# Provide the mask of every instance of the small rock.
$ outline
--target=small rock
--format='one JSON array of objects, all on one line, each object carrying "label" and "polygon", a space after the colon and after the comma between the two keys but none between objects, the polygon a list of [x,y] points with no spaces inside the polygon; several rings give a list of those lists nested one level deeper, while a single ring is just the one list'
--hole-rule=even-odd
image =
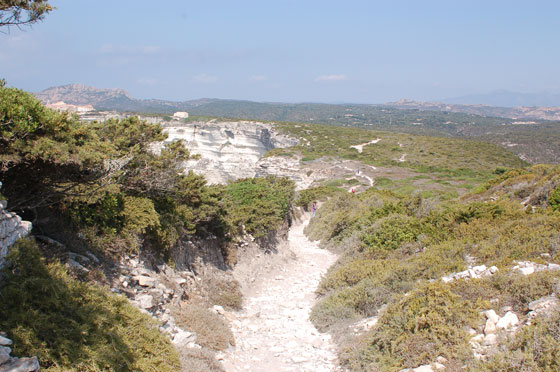
[{"label": "small rock", "polygon": [[495,323],[497,323],[498,322],[500,318],[493,309],[489,309],[491,310],[484,311],[484,314],[488,320],[490,320]]},{"label": "small rock", "polygon": [[9,339],[6,337],[0,336],[0,346],[8,346],[12,345],[13,341]]},{"label": "small rock", "polygon": [[472,337],[472,339],[471,340],[478,343],[482,342],[484,339],[484,335],[482,334],[477,334],[476,336]]},{"label": "small rock", "polygon": [[448,362],[448,361],[445,357],[441,356],[438,356],[436,359],[436,363],[444,364]]},{"label": "small rock", "polygon": [[7,362],[11,360],[11,357],[7,354],[0,353],[0,366]]},{"label": "small rock", "polygon": [[494,274],[500,270],[495,266],[492,266],[488,269],[491,274]]},{"label": "small rock", "polygon": [[[545,310],[549,308],[557,306],[559,303],[559,299],[554,296],[547,296],[531,302],[529,303],[528,308],[533,311]],[[1,345],[1,340],[0,343]]]},{"label": "small rock", "polygon": [[322,342],[320,339],[317,338],[315,339],[311,342],[312,347],[316,349],[320,349],[323,343]]},{"label": "small rock", "polygon": [[484,345],[488,346],[496,344],[497,340],[497,338],[496,334],[489,334],[485,336],[483,342]]},{"label": "small rock", "polygon": [[76,261],[70,258],[67,262],[66,265],[67,268],[71,270],[79,272],[88,273],[90,270],[86,268]]},{"label": "small rock", "polygon": [[499,329],[506,329],[516,325],[520,322],[516,314],[510,311],[509,310],[496,324],[496,328]]},{"label": "small rock", "polygon": [[181,285],[187,282],[188,281],[184,278],[180,277],[181,278],[177,278],[173,281],[179,285]]},{"label": "small rock", "polygon": [[292,362],[297,364],[307,362],[308,359],[300,356],[295,356],[291,358]]},{"label": "small rock", "polygon": [[156,283],[156,279],[152,278],[148,276],[140,275],[136,275],[138,276],[134,276],[133,279],[138,282],[139,285],[143,287],[154,287]]},{"label": "small rock", "polygon": [[525,267],[519,268],[519,272],[523,275],[527,275],[526,276],[534,273],[535,272],[535,268],[532,266],[528,266],[530,267]]},{"label": "small rock", "polygon": [[147,294],[144,294],[137,296],[135,300],[142,309],[148,309],[152,307],[153,307],[153,298],[151,295]]},{"label": "small rock", "polygon": [[30,358],[21,358],[17,359],[17,358],[12,359],[12,361],[5,364],[1,367],[1,371],[12,372],[31,372],[38,371],[40,367],[37,357]]},{"label": "small rock", "polygon": [[217,314],[219,315],[223,315],[225,312],[224,308],[223,307],[218,305],[214,305],[212,308],[212,311]]},{"label": "small rock", "polygon": [[487,319],[486,324],[484,330],[484,334],[488,335],[488,334],[497,332],[496,331],[496,322],[495,322],[491,319]]},{"label": "small rock", "polygon": [[172,342],[174,345],[181,346],[185,346],[195,341],[195,336],[190,332],[180,329],[178,329],[178,331],[173,338]]},{"label": "small rock", "polygon": [[422,365],[413,369],[412,370],[412,371],[417,372],[433,372],[433,367],[432,369],[431,365]]},{"label": "small rock", "polygon": [[472,268],[475,272],[479,274],[485,271],[488,268],[484,265],[478,265],[480,266],[475,266]]}]

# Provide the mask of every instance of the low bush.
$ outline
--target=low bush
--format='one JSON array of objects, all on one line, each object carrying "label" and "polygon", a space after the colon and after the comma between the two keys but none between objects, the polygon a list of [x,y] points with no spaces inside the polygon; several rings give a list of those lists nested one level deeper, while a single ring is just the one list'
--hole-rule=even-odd
[{"label": "low bush", "polygon": [[241,227],[244,226],[245,231],[257,238],[264,237],[270,232],[278,228],[282,223],[285,220],[294,197],[294,182],[286,178],[278,178],[271,176],[264,178],[242,179],[226,185],[225,196],[228,214],[227,218],[229,222],[237,231],[242,232]]},{"label": "low bush", "polygon": [[296,200],[294,205],[302,207],[307,211],[309,207],[313,201],[323,201],[332,196],[338,193],[341,193],[345,191],[337,187],[325,186],[320,186],[303,190],[299,192]]},{"label": "low bush", "polygon": [[203,278],[202,284],[205,292],[208,297],[208,305],[219,305],[230,310],[241,310],[243,302],[243,296],[239,282],[231,277],[225,277],[214,274],[209,274]]},{"label": "low bush", "polygon": [[231,345],[235,345],[233,334],[228,326],[222,318],[201,305],[193,304],[189,304],[182,308],[175,308],[172,312],[178,326],[196,334],[196,342],[202,346],[214,350],[225,350]]},{"label": "low bush", "polygon": [[361,347],[354,356],[352,350],[345,350],[345,361],[352,370],[358,371],[367,370],[394,371],[404,368],[416,367],[422,364],[429,364],[438,356],[444,356],[450,360],[465,360],[472,354],[468,342],[470,336],[464,327],[478,325],[480,316],[476,308],[456,295],[452,293],[446,285],[437,282],[423,285],[397,300],[390,305],[380,318],[376,326],[363,338]]},{"label": "low bush", "polygon": [[36,355],[43,370],[56,372],[69,371],[83,372],[112,371],[118,372],[135,371],[177,371],[179,367],[178,357],[171,343],[161,334],[152,319],[132,306],[126,298],[115,295],[97,286],[76,281],[69,276],[63,266],[57,263],[45,264],[35,243],[29,240],[23,240],[12,247],[4,273],[4,279],[0,288],[0,327],[14,342],[14,354],[18,356]]}]

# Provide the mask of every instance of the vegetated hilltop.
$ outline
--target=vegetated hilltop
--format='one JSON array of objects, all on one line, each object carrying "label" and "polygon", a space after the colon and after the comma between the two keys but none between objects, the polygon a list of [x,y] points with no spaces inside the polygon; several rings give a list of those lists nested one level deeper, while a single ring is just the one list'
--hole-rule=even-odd
[{"label": "vegetated hilltop", "polygon": [[310,317],[319,329],[331,332],[341,345],[341,357],[344,364],[353,371],[394,371],[437,363],[446,367],[446,371],[501,371],[512,370],[550,371],[559,369],[560,337],[558,331],[560,316],[559,300],[556,296],[560,288],[560,259],[558,255],[560,212],[560,169],[556,166],[538,166],[507,171],[462,197],[439,203],[436,191],[424,197],[419,190],[395,193],[393,185],[380,185],[360,194],[340,193],[321,198],[321,190],[307,190],[315,196],[326,200],[307,229],[310,239],[321,239],[323,246],[341,253],[341,257],[322,281],[318,290],[321,297]]},{"label": "vegetated hilltop", "polygon": [[[172,268],[176,266],[193,277],[193,270],[210,271],[213,264],[222,268],[235,264],[239,237],[246,235],[257,242],[268,242],[285,222],[294,196],[294,184],[289,179],[270,177],[238,180],[225,186],[208,186],[203,176],[182,172],[183,163],[192,156],[180,141],[170,142],[157,154],[152,151],[152,143],[165,140],[166,136],[160,124],[151,124],[134,117],[89,123],[80,122],[76,116],[47,109],[29,93],[0,84],[0,180],[3,184],[1,199],[8,199],[8,207],[33,223],[32,239],[21,241],[12,247],[0,278],[0,327],[14,342],[14,356],[37,355],[43,370],[50,371],[178,371],[180,361],[185,371],[220,370],[213,353],[228,346],[229,338],[224,320],[208,312],[209,306],[239,307],[242,301],[238,283],[227,272],[210,282],[202,274],[191,283]],[[161,331],[176,326],[170,322],[170,311],[180,326],[197,332],[196,344],[189,349],[185,343],[194,342],[191,334],[182,331],[183,339],[172,338],[181,346],[178,353]],[[177,281],[176,292],[154,278],[156,270]],[[124,295],[153,316],[165,316],[158,324],[131,305]],[[205,255],[219,257],[219,262],[208,261]],[[148,267],[138,267],[139,260]]]},{"label": "vegetated hilltop", "polygon": [[526,106],[507,107],[493,106],[487,104],[473,103],[481,101],[475,101],[470,104],[466,103],[436,102],[423,102],[403,99],[396,102],[386,103],[386,106],[398,108],[415,109],[426,111],[436,111],[453,112],[473,114],[482,116],[499,117],[514,119],[518,121],[525,120],[552,120],[556,121],[560,120],[560,107]]},{"label": "vegetated hilltop", "polygon": [[132,98],[129,93],[122,89],[117,88],[111,89],[97,88],[88,86],[81,84],[71,84],[62,86],[48,88],[34,95],[45,104],[62,101],[68,104],[81,105],[91,105],[98,110],[112,110],[126,112],[144,112],[168,114],[177,111],[185,111],[202,104],[213,101],[214,100],[204,99],[181,102],[166,101],[162,100],[150,99],[143,100]]},{"label": "vegetated hilltop", "polygon": [[560,159],[560,127],[558,123],[533,119],[512,119],[507,117],[525,118],[531,112],[550,112],[549,120],[556,116],[554,109],[538,108],[519,108],[517,114],[509,109],[484,107],[480,106],[444,105],[451,110],[444,109],[440,104],[420,104],[405,102],[396,106],[392,104],[386,105],[323,104],[307,103],[293,104],[207,99],[179,102],[131,99],[123,90],[104,90],[74,85],[56,88],[50,88],[36,95],[46,102],[61,100],[75,104],[92,104],[97,110],[114,110],[135,112],[167,114],[177,111],[187,111],[192,115],[260,120],[315,123],[366,128],[416,134],[446,137],[475,138],[507,148],[526,161],[533,163],[557,163]]}]

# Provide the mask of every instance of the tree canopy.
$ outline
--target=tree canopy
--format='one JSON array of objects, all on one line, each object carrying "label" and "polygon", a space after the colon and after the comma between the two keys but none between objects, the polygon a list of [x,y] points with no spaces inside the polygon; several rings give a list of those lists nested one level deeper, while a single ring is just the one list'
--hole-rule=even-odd
[{"label": "tree canopy", "polygon": [[28,25],[35,23],[43,19],[45,15],[52,11],[53,7],[49,4],[49,0],[0,0],[0,27]]}]

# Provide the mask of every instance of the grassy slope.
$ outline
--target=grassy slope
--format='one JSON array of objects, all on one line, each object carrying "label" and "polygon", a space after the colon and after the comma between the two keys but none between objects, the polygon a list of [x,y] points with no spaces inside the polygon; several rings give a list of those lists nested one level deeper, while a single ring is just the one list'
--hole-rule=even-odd
[{"label": "grassy slope", "polygon": [[[280,123],[275,126],[281,131],[298,139],[299,145],[288,150],[284,149],[272,150],[269,155],[281,154],[288,155],[292,152],[299,152],[304,156],[303,160],[311,160],[326,156],[336,156],[347,159],[359,160],[367,164],[378,166],[398,166],[410,168],[423,172],[434,172],[456,176],[488,175],[497,167],[519,167],[527,165],[512,153],[497,146],[482,142],[470,140],[421,136],[389,132],[373,131],[363,129],[336,127],[314,124],[288,123]],[[377,138],[381,139],[378,143],[362,147],[364,152],[360,152],[350,146],[366,143]],[[398,161],[403,154],[407,154],[403,163]]]},{"label": "grassy slope", "polygon": [[[523,315],[529,302],[557,291],[560,274],[556,272],[543,272],[526,277],[508,271],[517,259],[543,262],[543,254],[551,255],[548,261],[559,262],[556,245],[560,242],[558,204],[560,169],[552,166],[537,166],[525,170],[508,172],[461,199],[438,205],[434,199],[421,199],[419,195],[404,197],[385,191],[370,190],[359,195],[341,194],[326,202],[306,231],[312,239],[321,239],[323,244],[342,253],[342,257],[323,280],[318,291],[322,298],[313,310],[312,320],[320,329],[332,331],[342,344],[342,360],[353,370],[397,371],[404,368],[432,362],[441,354],[449,360],[448,370],[460,370],[464,364],[471,370],[516,370],[518,366],[531,365],[537,371],[554,370],[558,365],[554,352],[560,347],[560,335],[553,324],[558,314],[530,326],[486,362],[475,362],[468,343],[469,337],[465,327],[481,327],[484,323],[478,311],[494,308],[499,314],[504,305]],[[497,265],[501,270],[491,278],[448,283],[429,282],[449,273],[465,270],[468,259],[480,264]],[[348,324],[364,317],[375,315],[382,305],[389,305],[376,326],[360,338],[352,338]],[[529,343],[530,335],[538,334],[537,345]],[[535,211],[520,204],[521,199],[535,206]]]}]

